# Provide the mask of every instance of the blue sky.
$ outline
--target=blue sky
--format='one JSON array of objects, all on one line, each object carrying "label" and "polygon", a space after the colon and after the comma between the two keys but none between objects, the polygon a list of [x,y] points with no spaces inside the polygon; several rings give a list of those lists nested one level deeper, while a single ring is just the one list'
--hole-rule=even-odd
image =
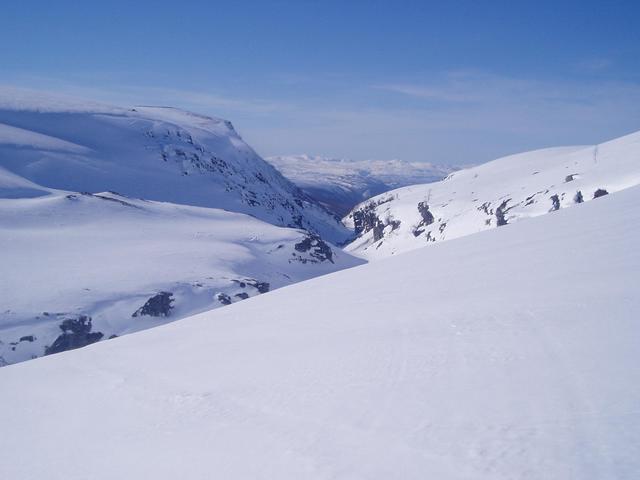
[{"label": "blue sky", "polygon": [[246,140],[264,155],[305,153],[361,159],[397,158],[438,163],[479,163],[507,153],[554,145],[594,143],[640,129],[640,2],[634,1],[385,1],[228,1],[222,2],[6,1],[0,16],[0,83],[53,91],[121,104],[160,104],[180,106],[230,119]]}]

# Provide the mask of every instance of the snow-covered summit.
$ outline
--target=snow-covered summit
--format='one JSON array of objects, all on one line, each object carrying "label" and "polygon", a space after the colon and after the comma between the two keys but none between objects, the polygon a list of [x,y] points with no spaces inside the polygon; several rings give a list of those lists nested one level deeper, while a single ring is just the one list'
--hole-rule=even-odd
[{"label": "snow-covered summit", "polygon": [[351,252],[369,258],[378,258],[421,247],[437,241],[447,240],[516,222],[521,219],[540,215],[573,206],[640,183],[640,131],[596,146],[579,146],[543,149],[505,157],[475,167],[454,172],[443,181],[397,189],[370,199],[358,205],[343,221],[355,230],[357,237],[346,249]]},{"label": "snow-covered summit", "polygon": [[223,209],[248,214],[273,224],[310,230],[331,241],[342,242],[349,234],[336,218],[290,182],[246,144],[228,121],[167,107],[138,107],[127,109],[40,95],[22,94],[0,89],[0,167],[42,186],[63,190],[95,193],[110,190],[132,197]]},{"label": "snow-covered summit", "polygon": [[373,160],[361,161],[305,155],[270,156],[266,159],[295,184],[312,197],[340,216],[344,216],[357,204],[371,197],[390,190],[408,185],[426,183],[440,180],[456,169],[452,167],[423,162],[407,162],[399,160]]}]

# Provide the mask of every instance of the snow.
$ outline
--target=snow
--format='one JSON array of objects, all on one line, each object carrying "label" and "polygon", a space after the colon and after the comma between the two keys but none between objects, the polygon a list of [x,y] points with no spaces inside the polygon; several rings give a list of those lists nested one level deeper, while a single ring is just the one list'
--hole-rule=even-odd
[{"label": "snow", "polygon": [[[378,222],[381,233],[376,240],[374,229],[359,232],[358,238],[346,248],[350,252],[368,259],[377,259],[418,248],[436,242],[452,239],[497,227],[499,211],[503,212],[503,221],[509,223],[574,206],[581,201],[587,202],[593,199],[596,191],[602,189],[611,193],[640,184],[640,131],[596,146],[581,146],[544,149],[506,157],[475,167],[454,172],[441,182],[405,187],[375,197],[356,207],[344,220],[352,228],[355,224],[355,216],[368,216],[369,223]],[[420,203],[429,207],[432,223],[425,222],[419,209]]]},{"label": "snow", "polygon": [[327,240],[340,243],[347,239],[351,233],[335,217],[303,193],[247,145],[228,121],[166,107],[143,107],[127,108],[113,107],[67,98],[0,88],[0,167],[39,185],[60,190],[96,193],[114,190],[126,196],[198,206],[217,208],[248,214],[275,225],[302,228],[316,232]]},{"label": "snow", "polygon": [[344,216],[357,204],[371,197],[393,189],[408,185],[432,182],[442,179],[456,169],[445,165],[437,165],[426,162],[407,162],[399,160],[372,160],[360,161],[304,155],[268,156],[267,160],[304,191],[339,216]]},{"label": "snow", "polygon": [[[236,302],[243,296],[253,296],[266,288],[272,289],[363,262],[331,246],[332,258],[320,260],[297,246],[309,235],[300,230],[277,227],[246,215],[214,209],[132,199],[108,192],[91,195],[45,189],[0,169],[0,193],[14,192],[14,197],[36,197],[28,198],[0,199],[0,262],[2,269],[0,280],[0,366],[42,355],[61,333],[61,322],[84,315],[92,318],[94,332],[103,333],[103,339],[155,326],[199,312],[222,306],[219,295],[228,295],[229,302]],[[132,316],[149,298],[162,291],[173,293],[173,308],[168,316]],[[266,282],[269,287],[258,287],[256,282]],[[33,337],[33,341],[19,341],[24,337]]]},{"label": "snow", "polygon": [[640,188],[634,187],[573,208],[458,239],[293,285],[226,307],[132,335],[0,369],[2,387],[0,477],[15,479],[211,478],[424,479],[634,479],[640,471],[640,350],[640,304],[636,287],[640,265]]}]

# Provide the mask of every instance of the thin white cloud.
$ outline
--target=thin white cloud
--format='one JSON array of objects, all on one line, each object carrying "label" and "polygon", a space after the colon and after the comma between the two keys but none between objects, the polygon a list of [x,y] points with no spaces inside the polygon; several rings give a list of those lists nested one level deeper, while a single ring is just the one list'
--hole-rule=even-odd
[{"label": "thin white cloud", "polygon": [[410,161],[427,161],[456,164],[481,162],[505,154],[548,146],[595,143],[640,129],[640,84],[597,81],[527,79],[474,71],[457,71],[428,77],[422,82],[391,81],[365,88],[353,83],[345,84],[340,96],[320,89],[310,96],[298,91],[294,96],[275,89],[271,98],[255,98],[173,88],[126,86],[103,88],[57,84],[57,90],[118,105],[159,104],[181,107],[231,120],[243,135],[262,155],[275,155],[296,152],[314,152],[325,155],[358,159],[375,158],[399,158]]}]

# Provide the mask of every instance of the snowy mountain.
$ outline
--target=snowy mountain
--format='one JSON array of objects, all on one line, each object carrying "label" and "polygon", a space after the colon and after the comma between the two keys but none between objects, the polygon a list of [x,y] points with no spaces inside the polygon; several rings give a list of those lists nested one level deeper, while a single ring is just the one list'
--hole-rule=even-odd
[{"label": "snowy mountain", "polygon": [[310,232],[274,226],[249,216],[215,209],[133,199],[109,192],[92,194],[58,191],[38,186],[0,168],[0,215],[0,290],[2,294],[0,309],[0,366],[76,347],[176,320],[192,314],[232,303],[298,281],[361,263]]},{"label": "snowy mountain", "polygon": [[424,246],[434,242],[448,240],[512,223],[524,218],[533,217],[573,206],[639,184],[640,178],[640,131],[599,145],[544,149],[506,157],[476,167],[454,172],[441,182],[402,188],[375,197],[357,206],[343,221],[356,231],[357,237],[345,250],[368,259],[384,257]]},{"label": "snowy mountain", "polygon": [[[0,369],[2,388],[0,478],[103,479],[123,478],[254,479],[524,479],[543,480],[636,478],[640,468],[640,350],[640,302],[636,287],[640,268],[640,186],[506,228],[491,230],[304,282],[178,322],[76,350]],[[594,185],[579,150],[543,154],[553,166],[572,154],[578,163],[548,187],[575,173],[585,200],[593,196],[594,188],[620,189],[627,185],[622,176],[600,177]],[[611,146],[601,146],[597,159],[610,167]],[[533,198],[546,210],[550,208],[549,192]],[[446,183],[454,183],[458,174],[472,182],[475,174],[461,171]],[[114,203],[87,197],[86,202]]]},{"label": "snowy mountain", "polygon": [[381,160],[359,161],[303,155],[267,157],[267,160],[307,194],[341,217],[345,215],[357,204],[371,197],[387,191],[408,185],[432,182],[442,179],[456,169],[452,167],[416,162],[411,163],[398,160],[383,161]]},{"label": "snowy mountain", "polygon": [[175,109],[162,107],[138,107],[127,109],[34,94],[17,90],[1,90],[0,95],[0,167],[40,185],[61,190],[96,193],[111,190],[130,197],[217,208],[248,214],[272,224],[310,230],[333,242],[343,242],[350,234],[336,218],[302,192],[252,150],[236,132],[230,122]]}]

